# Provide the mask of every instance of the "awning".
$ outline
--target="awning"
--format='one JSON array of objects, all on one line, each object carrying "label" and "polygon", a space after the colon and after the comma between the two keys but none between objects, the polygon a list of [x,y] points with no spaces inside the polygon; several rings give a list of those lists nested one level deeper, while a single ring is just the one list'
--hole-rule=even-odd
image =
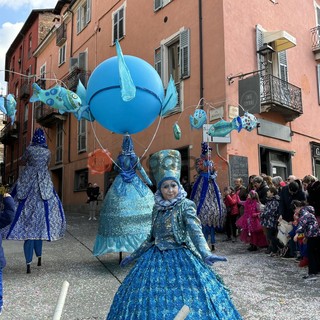
[{"label": "awning", "polygon": [[263,32],[263,42],[266,43],[273,43],[272,48],[277,52],[283,51],[293,47],[296,46],[296,38],[291,35],[287,32],[283,30],[279,30],[277,31]]}]

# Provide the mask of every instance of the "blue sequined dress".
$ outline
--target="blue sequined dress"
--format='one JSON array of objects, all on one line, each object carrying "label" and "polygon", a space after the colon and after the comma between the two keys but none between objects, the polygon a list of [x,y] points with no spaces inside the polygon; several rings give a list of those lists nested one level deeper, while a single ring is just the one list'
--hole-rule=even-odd
[{"label": "blue sequined dress", "polygon": [[151,190],[144,183],[136,173],[136,169],[140,172],[145,181],[152,184],[142,167],[137,156],[133,152],[130,154],[122,154],[118,156],[116,169],[118,169],[119,173],[108,191],[101,207],[98,234],[97,234],[93,250],[93,255],[97,256],[113,252],[133,252],[145,240],[150,231],[151,225],[151,214],[154,203],[154,196]]},{"label": "blue sequined dress", "polygon": [[196,215],[196,205],[191,201],[184,198],[166,210],[158,210],[155,205],[153,212],[153,226],[148,239],[130,256],[135,259],[140,257],[119,288],[114,298],[107,320],[159,320],[173,320],[184,304],[191,308],[187,320],[210,320],[214,319],[227,320],[234,320],[241,319],[230,298],[227,290],[220,279],[210,267],[202,261],[211,253],[202,234],[200,222]]},{"label": "blue sequined dress", "polygon": [[66,229],[66,222],[62,204],[54,188],[48,168],[51,155],[50,150],[38,145],[31,145],[26,150],[23,157],[26,162],[26,164],[18,179],[12,189],[11,194],[14,199],[16,212],[15,217],[7,232],[6,238],[13,240],[47,240],[52,241],[57,240],[63,237]]}]

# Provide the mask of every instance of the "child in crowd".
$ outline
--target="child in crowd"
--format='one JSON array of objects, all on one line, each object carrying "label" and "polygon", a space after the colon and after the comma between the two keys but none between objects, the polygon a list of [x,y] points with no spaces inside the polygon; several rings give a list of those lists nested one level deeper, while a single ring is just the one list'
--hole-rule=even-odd
[{"label": "child in crowd", "polygon": [[240,240],[251,245],[248,248],[249,251],[257,251],[258,247],[267,247],[267,242],[262,227],[260,223],[260,215],[261,205],[257,191],[251,190],[249,193],[246,201],[241,201],[238,197],[238,203],[244,206],[244,214],[237,220],[236,225],[241,229]]},{"label": "child in crowd", "polygon": [[296,243],[299,237],[303,232],[307,242],[307,253],[309,262],[308,271],[308,275],[305,275],[303,278],[307,280],[316,280],[317,276],[316,275],[320,273],[320,229],[317,220],[315,216],[315,212],[313,207],[308,205],[304,201],[292,200],[292,207],[295,213],[299,218],[298,224],[295,235],[293,239]]},{"label": "child in crowd", "polygon": [[[14,201],[12,197],[11,197],[9,193],[4,193],[3,198],[4,209],[0,214],[0,228],[1,230],[7,226],[11,223],[14,217],[15,211]],[[4,268],[6,264],[6,260],[4,255],[4,251],[2,245],[2,237],[0,237],[0,314],[2,313],[3,305],[3,291],[2,274],[3,268]]]},{"label": "child in crowd", "polygon": [[278,228],[277,228],[279,216],[280,216],[279,211],[279,204],[280,198],[277,191],[276,187],[270,187],[267,193],[267,197],[265,206],[263,211],[260,215],[260,221],[265,233],[268,244],[268,248],[266,253],[270,253],[270,256],[275,256],[279,249],[279,241],[277,237]]},{"label": "child in crowd", "polygon": [[233,187],[229,186],[224,188],[224,202],[227,209],[226,223],[225,225],[227,237],[226,241],[230,241],[231,239],[231,234],[232,236],[232,242],[236,241],[237,234],[237,230],[236,221],[239,215],[238,198],[237,194],[234,189]]}]

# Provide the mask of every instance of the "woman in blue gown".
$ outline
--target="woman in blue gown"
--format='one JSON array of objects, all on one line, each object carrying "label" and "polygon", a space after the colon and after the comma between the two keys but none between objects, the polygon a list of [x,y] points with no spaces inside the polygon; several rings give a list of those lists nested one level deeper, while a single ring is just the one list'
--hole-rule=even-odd
[{"label": "woman in blue gown", "polygon": [[119,173],[112,184],[106,195],[101,208],[100,215],[99,227],[94,246],[93,251],[94,256],[97,256],[113,252],[132,252],[145,240],[150,231],[151,223],[151,213],[154,202],[154,197],[152,192],[148,186],[140,179],[136,172],[137,169],[147,184],[151,186],[152,184],[134,151],[132,140],[129,134],[123,137],[122,151],[117,159],[117,164],[115,168]]},{"label": "woman in blue gown", "polygon": [[180,183],[181,156],[177,150],[163,150],[152,155],[150,159],[150,166],[156,181],[158,189],[155,194],[155,203],[152,214],[152,226],[151,233],[143,244],[129,256],[122,260],[121,266],[124,266],[137,259],[139,259],[119,288],[115,296],[107,320],[125,320],[129,319],[142,320],[156,320],[161,319],[172,320],[183,306],[187,305],[191,311],[186,319],[203,320],[215,319],[226,320],[236,320],[242,318],[234,306],[221,280],[209,266],[218,261],[226,261],[226,258],[212,254],[202,233],[200,221],[197,217],[195,203],[186,198],[186,193]]},{"label": "woman in blue gown", "polygon": [[211,249],[214,252],[215,236],[215,229],[222,229],[224,225],[226,214],[226,209],[218,186],[216,182],[217,173],[214,167],[214,164],[208,155],[211,150],[206,142],[201,143],[202,149],[201,156],[196,161],[196,169],[198,173],[198,176],[193,186],[190,199],[194,201],[197,206],[197,214],[201,222],[204,235],[207,241],[210,235]]},{"label": "woman in blue gown", "polygon": [[31,272],[30,264],[31,264],[34,251],[38,259],[38,266],[41,266],[42,244],[43,240],[53,241],[58,240],[65,236],[66,222],[62,204],[54,188],[48,168],[48,164],[50,163],[51,153],[47,146],[44,131],[40,128],[36,129],[31,143],[27,148],[21,160],[25,162],[25,166],[18,179],[12,188],[11,195],[15,202],[16,211],[14,219],[7,233],[6,238],[10,240],[24,240],[24,251],[27,267],[27,273]]}]

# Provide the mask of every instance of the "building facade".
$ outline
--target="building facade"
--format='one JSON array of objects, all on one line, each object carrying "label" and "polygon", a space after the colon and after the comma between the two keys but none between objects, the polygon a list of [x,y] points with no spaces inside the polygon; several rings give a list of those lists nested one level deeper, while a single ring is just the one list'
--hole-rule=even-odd
[{"label": "building facade", "polygon": [[[141,161],[147,172],[149,155],[159,150],[172,148],[180,150],[183,158],[183,173],[191,182],[195,173],[195,161],[201,152],[201,142],[206,138],[212,148],[212,157],[218,171],[218,183],[221,188],[232,183],[234,178],[241,176],[246,183],[249,175],[264,173],[272,176],[279,175],[285,179],[290,173],[300,177],[310,173],[320,178],[320,137],[317,122],[320,115],[318,49],[319,51],[318,22],[320,4],[319,0],[297,1],[245,0],[241,1],[225,0],[198,1],[184,0],[139,0],[139,5],[129,0],[79,0],[75,1],[58,1],[54,12],[60,19],[33,52],[37,65],[36,72],[40,86],[45,90],[60,84],[75,92],[79,78],[86,87],[90,75],[101,62],[116,55],[115,40],[119,40],[124,54],[139,57],[155,67],[160,76],[165,89],[172,74],[179,96],[178,104],[170,115],[162,119],[158,119],[143,132],[132,135],[137,155],[142,157]],[[77,120],[73,114],[62,114],[40,103],[35,103],[32,107],[35,124],[45,127],[52,156],[50,167],[55,184],[66,208],[73,208],[85,203],[87,182],[97,182],[104,194],[109,179],[115,172],[110,172],[100,175],[93,175],[87,167],[89,154],[99,148],[108,149],[115,160],[121,148],[122,136],[111,132],[96,121]],[[228,137],[212,138],[206,135],[205,130],[222,119],[229,121],[249,111],[258,118],[259,126],[252,131],[232,131]],[[189,118],[198,108],[206,112],[208,120],[204,130],[191,128]],[[180,140],[175,139],[172,128],[177,123],[183,132]],[[6,167],[17,161],[17,153],[6,159]],[[9,78],[9,92],[15,82]],[[12,65],[12,53],[6,57]],[[23,141],[23,133],[19,132],[19,141]]]},{"label": "building facade", "polygon": [[16,110],[15,121],[12,126],[10,117],[5,117],[3,122],[5,125],[1,130],[0,137],[0,141],[4,146],[4,169],[2,173],[2,178],[6,184],[12,184],[17,178],[19,174],[20,166],[19,160],[30,141],[35,127],[32,104],[28,101],[32,94],[31,85],[36,79],[37,60],[33,55],[34,51],[47,34],[54,24],[53,20],[55,16],[52,9],[46,10],[33,10],[28,17],[25,23],[8,50],[6,54],[5,70],[5,79],[8,83],[7,92],[13,94],[17,103]]}]

